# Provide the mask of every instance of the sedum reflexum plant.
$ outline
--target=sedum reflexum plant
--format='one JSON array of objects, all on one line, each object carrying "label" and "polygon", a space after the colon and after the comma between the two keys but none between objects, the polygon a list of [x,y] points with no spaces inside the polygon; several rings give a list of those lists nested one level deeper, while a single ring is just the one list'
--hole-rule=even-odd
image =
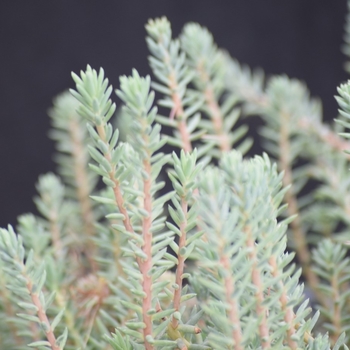
[{"label": "sedum reflexum plant", "polygon": [[[117,112],[111,97],[113,91],[101,68],[98,72],[89,66],[78,75],[72,74],[76,88],[57,97],[49,113],[53,126],[50,135],[56,142],[57,175],[50,173],[40,177],[37,185],[38,195],[35,199],[39,215],[26,214],[19,217],[17,228],[0,229],[0,269],[0,349],[104,349],[108,350],[155,349],[252,349],[333,350],[349,348],[350,340],[348,335],[350,308],[349,240],[350,220],[349,157],[343,150],[349,149],[350,83],[341,84],[336,98],[340,106],[338,124],[330,126],[323,123],[320,102],[311,98],[304,84],[283,76],[265,79],[260,72],[252,72],[216,46],[210,32],[196,24],[186,24],[179,39],[173,39],[169,22],[163,18],[149,21],[146,27],[151,66],[154,78],[140,76],[135,69],[130,77],[122,76],[116,94],[122,106]],[[261,156],[245,157],[252,143],[242,116],[262,116],[264,124],[260,131],[266,152]]]}]

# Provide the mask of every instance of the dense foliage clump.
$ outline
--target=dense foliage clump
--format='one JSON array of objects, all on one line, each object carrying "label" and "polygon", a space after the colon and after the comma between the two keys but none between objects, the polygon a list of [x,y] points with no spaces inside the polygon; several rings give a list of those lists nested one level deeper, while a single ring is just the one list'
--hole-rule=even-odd
[{"label": "dense foliage clump", "polygon": [[[330,126],[323,123],[320,102],[312,98],[302,82],[282,76],[265,79],[261,72],[252,72],[216,46],[209,31],[194,23],[186,25],[178,39],[173,39],[170,24],[166,18],[149,20],[146,26],[149,61],[154,77],[141,77],[136,70],[120,79],[120,87],[115,91],[121,105],[118,109],[111,99],[113,90],[101,69],[97,72],[89,66],[78,75],[72,74],[76,88],[57,97],[49,114],[52,120],[51,136],[56,143],[57,175],[50,173],[39,177],[35,201],[40,215],[25,214],[19,217],[17,228],[0,229],[0,316],[0,349],[116,349],[120,350],[143,349],[277,349],[347,349],[350,308],[349,240],[350,220],[349,155],[343,150],[350,150],[346,129],[350,127],[350,82],[340,85],[337,98],[340,108],[337,124]],[[244,117],[261,116],[264,122],[260,132],[266,152],[259,156],[246,157],[252,144]],[[312,298],[313,311],[305,294]],[[346,36],[346,54],[350,42]]]}]

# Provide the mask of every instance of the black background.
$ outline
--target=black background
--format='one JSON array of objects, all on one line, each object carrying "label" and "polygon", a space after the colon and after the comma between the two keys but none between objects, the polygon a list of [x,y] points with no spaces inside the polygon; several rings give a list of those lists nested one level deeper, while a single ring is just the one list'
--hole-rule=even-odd
[{"label": "black background", "polygon": [[287,1],[273,0],[215,0],[159,0],[155,1],[113,0],[90,1],[84,0],[47,0],[43,1],[27,0],[19,1],[1,0],[0,11],[0,104],[1,108],[0,147],[0,225],[15,224],[17,215],[35,210],[31,199],[35,194],[35,183],[39,174],[54,170],[55,166],[52,160],[53,142],[46,137],[51,124],[46,114],[54,96],[69,87],[74,87],[69,72],[83,70],[88,62],[93,68],[103,67],[113,86],[117,88],[119,75],[129,74],[134,66],[143,74],[150,73],[147,63],[147,52],[144,26],[148,19],[164,15],[172,22],[174,36],[178,35],[183,25],[189,21],[195,21],[207,27],[213,34],[218,45],[225,48],[240,61],[248,64],[252,67],[262,67],[268,75],[285,73],[306,82],[312,95],[321,97],[324,104],[325,119],[330,120],[337,116],[337,107],[333,97],[336,93],[336,86],[348,78],[342,68],[345,58],[340,52],[346,8],[346,0],[293,0]]}]

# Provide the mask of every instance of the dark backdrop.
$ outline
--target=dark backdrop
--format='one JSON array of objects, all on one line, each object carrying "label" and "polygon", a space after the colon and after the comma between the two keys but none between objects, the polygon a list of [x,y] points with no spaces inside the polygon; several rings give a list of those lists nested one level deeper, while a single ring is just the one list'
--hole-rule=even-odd
[{"label": "dark backdrop", "polygon": [[325,118],[330,120],[336,116],[336,104],[333,97],[336,92],[336,85],[348,78],[341,68],[345,59],[340,51],[346,7],[346,0],[294,0],[288,1],[266,0],[188,0],[184,1],[176,0],[112,0],[48,0],[42,1],[28,0],[18,1],[2,0],[0,7],[0,82],[1,86],[0,101],[1,110],[0,145],[0,225],[15,224],[17,214],[35,210],[31,200],[35,193],[35,183],[39,174],[54,170],[55,166],[51,158],[54,148],[47,135],[50,124],[46,112],[51,104],[52,97],[68,87],[73,87],[70,72],[85,69],[87,62],[95,68],[102,66],[114,87],[118,86],[118,75],[130,73],[133,66],[143,74],[150,73],[147,65],[144,23],[150,18],[165,15],[172,21],[174,35],[178,34],[187,21],[196,21],[209,28],[219,46],[226,48],[233,56],[253,67],[261,66],[268,75],[284,73],[307,82],[312,94],[321,97],[324,104]]}]

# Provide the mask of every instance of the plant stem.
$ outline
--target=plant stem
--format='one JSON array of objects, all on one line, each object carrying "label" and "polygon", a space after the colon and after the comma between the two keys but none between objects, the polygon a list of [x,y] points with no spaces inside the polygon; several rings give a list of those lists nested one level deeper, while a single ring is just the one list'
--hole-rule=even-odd
[{"label": "plant stem", "polygon": [[64,318],[68,329],[70,334],[74,340],[74,345],[77,346],[83,346],[84,342],[74,324],[74,317],[71,311],[67,306],[66,298],[60,290],[56,290],[56,296],[55,298],[57,303],[60,308],[65,308],[64,314]]},{"label": "plant stem", "polygon": [[[296,331],[294,323],[295,315],[292,307],[288,305],[288,298],[286,289],[284,284],[280,280],[279,286],[282,291],[279,299],[281,304],[281,308],[284,313],[284,320],[288,326],[287,333],[287,343],[289,347],[293,350],[298,350],[298,345],[296,341],[292,339],[292,338]],[[279,273],[278,273],[276,257],[274,255],[269,258],[269,263],[272,268],[272,274],[274,278],[278,277]]]},{"label": "plant stem", "polygon": [[215,97],[214,92],[211,86],[212,85],[208,85],[204,92],[205,97],[210,116],[212,120],[214,129],[219,141],[219,145],[222,152],[229,152],[231,149],[228,136],[224,131],[223,118],[217,99]]},{"label": "plant stem", "polygon": [[52,238],[52,243],[54,247],[54,254],[56,258],[58,260],[62,258],[62,245],[60,237],[61,235],[60,228],[58,222],[58,213],[56,212],[52,212],[51,210],[49,220],[50,227],[50,231]]},{"label": "plant stem", "polygon": [[86,171],[87,159],[86,155],[84,153],[84,139],[82,138],[81,127],[77,120],[71,120],[69,124],[69,133],[72,140],[72,155],[74,162],[74,171],[77,197],[80,204],[82,218],[84,231],[88,238],[87,247],[85,251],[93,271],[96,271],[97,267],[95,262],[91,257],[95,255],[94,252],[96,248],[91,242],[90,239],[95,236],[94,221],[94,217],[89,196],[90,194],[88,175]]},{"label": "plant stem", "polygon": [[[42,304],[41,302],[38,294],[32,292],[33,288],[33,283],[29,277],[24,273],[23,276],[27,281],[26,285],[29,292],[29,294],[33,303],[37,308],[37,314],[39,319],[41,323],[46,325],[47,329],[48,330],[45,330],[46,337],[51,346],[51,350],[61,350],[59,346],[56,343],[56,339],[46,314],[45,309]],[[23,267],[24,272],[26,268],[22,261],[21,263]]]},{"label": "plant stem", "polygon": [[[3,304],[5,315],[6,313],[7,320],[15,315],[15,313],[11,304],[11,299],[8,290],[5,286],[6,281],[4,276],[1,270],[0,274],[1,280],[3,284],[0,290],[1,299],[5,302]],[[19,348],[22,344],[23,346],[21,339],[17,334],[17,328],[14,322],[9,321],[5,321],[7,324],[9,328],[10,333],[16,344]]]},{"label": "plant stem", "polygon": [[206,71],[202,60],[199,60],[196,68],[198,72],[199,79],[201,79],[202,83],[205,87],[203,91],[200,92],[205,96],[205,100],[208,110],[209,115],[213,123],[214,130],[218,138],[220,148],[222,152],[227,152],[231,149],[228,136],[224,129],[223,120],[223,116],[221,112],[219,104],[214,92],[210,77]]},{"label": "plant stem", "polygon": [[170,115],[170,119],[175,117],[182,141],[182,148],[187,152],[192,151],[192,147],[190,139],[190,135],[188,131],[186,122],[183,118],[184,112],[182,101],[177,91],[178,87],[178,83],[174,72],[169,75],[169,87],[172,94],[172,98],[174,105]]},{"label": "plant stem", "polygon": [[[318,277],[311,268],[311,256],[308,247],[305,233],[303,229],[298,208],[297,200],[293,192],[292,188],[289,188],[285,196],[288,207],[287,209],[289,216],[297,215],[295,219],[290,223],[293,235],[293,240],[298,258],[300,262],[302,269],[304,275],[319,301],[324,305],[327,305],[324,296],[318,291],[319,281]],[[288,126],[289,124],[289,114],[281,112],[280,133],[280,156],[279,163],[280,169],[284,171],[283,186],[286,187],[293,183],[291,166],[290,161],[290,157],[291,149],[290,151],[289,130]]]},{"label": "plant stem", "polygon": [[[138,265],[143,278],[142,281],[143,290],[145,294],[142,304],[143,322],[145,323],[145,327],[143,330],[144,338],[144,342],[146,350],[152,350],[153,346],[147,341],[146,336],[148,335],[152,335],[152,319],[148,312],[151,308],[152,304],[152,278],[149,274],[152,267],[152,234],[151,230],[152,220],[152,197],[151,192],[152,180],[150,156],[143,162],[144,169],[148,176],[144,181],[144,208],[149,215],[143,219],[142,227],[144,242],[142,249],[147,256],[146,260],[136,257],[136,261]],[[125,216],[123,222],[127,231],[131,233],[135,233],[131,223],[131,221],[124,204],[124,200],[121,191],[119,183],[115,178],[115,170],[113,169],[109,174],[111,180],[115,183],[115,187],[113,189],[119,211]],[[105,130],[103,126],[96,126],[98,132],[101,139],[105,142],[106,138]],[[109,151],[108,153],[103,156],[111,163],[111,155]]]},{"label": "plant stem", "polygon": [[152,234],[151,230],[152,220],[152,201],[151,190],[152,182],[151,169],[151,165],[148,159],[143,162],[144,166],[144,169],[148,175],[147,179],[144,180],[144,209],[147,211],[148,215],[147,217],[143,218],[142,228],[143,232],[144,244],[142,248],[143,251],[147,256],[146,260],[141,262],[141,271],[143,278],[143,290],[145,294],[142,305],[143,315],[143,321],[145,324],[145,328],[143,329],[145,348],[149,350],[153,349],[153,346],[147,341],[146,336],[148,335],[152,335],[152,322],[151,315],[148,314],[148,312],[151,308],[152,304],[152,277],[148,274],[152,267]]},{"label": "plant stem", "polygon": [[[180,253],[181,249],[186,246],[186,233],[187,219],[188,205],[185,199],[183,197],[181,200],[181,205],[182,211],[185,217],[185,221],[181,222],[180,227],[181,235],[179,239],[179,244],[178,262],[176,272],[176,276],[175,281],[176,287],[174,292],[173,305],[175,310],[178,311],[180,310],[180,306],[183,280],[182,281],[182,276],[184,272],[185,261],[185,257]],[[172,320],[172,326],[175,330],[178,326],[178,320],[173,317]]]},{"label": "plant stem", "polygon": [[228,318],[230,321],[232,326],[232,338],[235,343],[234,350],[244,350],[242,343],[242,334],[240,322],[239,309],[239,305],[237,301],[233,296],[235,284],[230,264],[230,259],[224,252],[221,248],[220,261],[223,268],[226,272],[226,275],[224,279],[225,292],[226,296],[226,302],[230,306],[228,314]]},{"label": "plant stem", "polygon": [[[121,191],[119,182],[115,177],[115,170],[113,169],[109,174],[110,179],[115,183],[115,187],[113,188],[114,194],[117,204],[120,213],[124,215],[123,223],[125,227],[126,230],[131,233],[134,233],[130,218],[124,204],[124,200]],[[103,126],[96,126],[96,128],[100,137],[102,141],[106,143],[106,137],[105,130]],[[112,159],[110,152],[108,152],[108,153],[104,155],[108,162],[111,163],[111,159]]]},{"label": "plant stem", "polygon": [[337,134],[331,130],[328,126],[322,123],[315,122],[314,120],[307,116],[304,117],[302,117],[298,123],[301,128],[315,135],[319,138],[325,143],[329,145],[333,150],[344,153],[343,154],[345,158],[350,159],[350,154],[346,154],[344,151],[350,149],[350,142],[343,139]]},{"label": "plant stem", "polygon": [[339,301],[340,299],[338,275],[337,273],[333,271],[333,275],[331,280],[332,294],[333,312],[331,313],[332,317],[332,319],[331,320],[334,328],[332,332],[331,337],[334,343],[336,342],[342,332],[342,324],[341,305]]},{"label": "plant stem", "polygon": [[252,236],[251,228],[248,226],[246,230],[247,234],[247,247],[250,249],[249,258],[252,263],[252,281],[256,288],[255,298],[256,300],[256,309],[257,317],[260,318],[259,328],[259,332],[261,343],[263,349],[267,349],[271,347],[270,339],[269,334],[269,329],[267,321],[267,311],[266,306],[263,305],[264,300],[263,289],[263,284],[261,280],[260,272],[258,266],[258,261],[255,242],[254,238]]}]

